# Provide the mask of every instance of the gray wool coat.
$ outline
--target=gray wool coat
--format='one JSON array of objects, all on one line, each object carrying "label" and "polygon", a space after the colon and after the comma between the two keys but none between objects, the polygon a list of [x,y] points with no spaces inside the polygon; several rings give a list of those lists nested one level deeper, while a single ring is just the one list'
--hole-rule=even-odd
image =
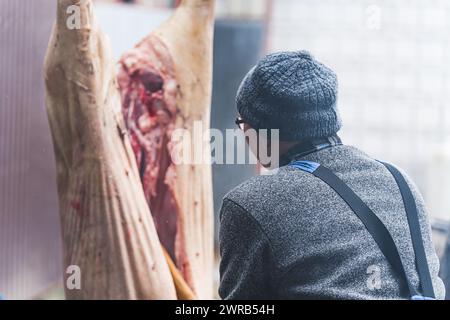
[{"label": "gray wool coat", "polygon": [[[219,295],[224,299],[409,299],[407,291],[360,220],[342,199],[327,184],[310,174],[284,165],[276,174],[254,177],[235,188],[224,197],[220,215],[219,241],[221,258]],[[394,238],[408,274],[419,292],[420,288],[406,215],[398,187],[393,177],[384,166],[354,147],[339,145],[312,153],[298,159],[317,162],[329,168],[343,180],[374,212],[384,223]],[[417,204],[423,237],[436,297],[443,300],[445,293],[444,284],[438,276],[439,264],[431,238],[431,230],[424,201],[415,185],[405,176],[413,192]]]}]

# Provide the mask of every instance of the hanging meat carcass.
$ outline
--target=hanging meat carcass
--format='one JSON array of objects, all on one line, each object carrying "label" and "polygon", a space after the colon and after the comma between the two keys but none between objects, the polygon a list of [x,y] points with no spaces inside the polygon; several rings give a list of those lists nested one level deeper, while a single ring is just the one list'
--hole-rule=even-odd
[{"label": "hanging meat carcass", "polygon": [[[126,133],[117,110],[117,99],[109,49],[95,22],[90,1],[60,0],[58,4],[58,18],[50,44],[46,62],[47,103],[58,168],[58,183],[65,254],[65,266],[78,265],[83,274],[83,286],[82,290],[66,291],[69,298],[174,298],[174,291],[149,212],[142,204],[142,192],[135,163],[131,158]],[[174,258],[184,278],[199,297],[210,298],[212,294],[212,212],[211,169],[207,163],[194,165],[175,165],[170,153],[170,134],[174,128],[184,128],[190,132],[195,121],[201,121],[206,129],[209,125],[209,107],[211,92],[213,1],[183,1],[172,18],[139,44],[135,49],[124,55],[120,77],[123,105],[147,199],[151,207],[157,212],[154,216],[162,242],[169,252],[166,256],[178,289],[178,298],[193,298],[168,256]],[[67,8],[73,5],[81,5],[82,27],[78,30],[67,29]],[[129,112],[132,99],[138,103],[147,105],[151,119]],[[136,99],[126,82],[132,86],[132,82],[141,81],[146,89]],[[136,74],[129,62],[144,52],[143,64]],[[209,152],[207,141],[193,141],[192,144],[205,143],[202,149],[207,159]],[[158,128],[155,132],[155,120]]]},{"label": "hanging meat carcass", "polygon": [[209,140],[194,135],[193,128],[196,121],[205,129],[209,129],[212,77],[212,45],[214,0],[183,0],[171,18],[121,57],[118,77],[122,98],[122,105],[126,126],[130,133],[132,146],[136,157],[145,195],[151,209],[161,242],[175,262],[183,277],[199,298],[212,298],[213,243],[213,220],[211,167],[207,162],[199,163],[179,163],[174,160],[174,144],[172,138],[173,131],[181,128],[192,138],[188,150],[181,151],[192,153],[190,159],[194,160],[194,150],[201,150],[200,159],[207,159],[210,155]]},{"label": "hanging meat carcass", "polygon": [[[57,20],[50,42],[45,63],[45,73],[47,110],[53,138],[57,169],[57,178],[64,253],[64,267],[77,266],[80,273],[81,287],[66,288],[66,299],[176,299],[176,294],[173,281],[143,192],[138,170],[123,121],[120,98],[117,86],[114,64],[109,45],[97,24],[90,0],[57,0]],[[67,24],[68,8],[75,5],[79,8],[81,21],[79,29],[70,29]]]}]

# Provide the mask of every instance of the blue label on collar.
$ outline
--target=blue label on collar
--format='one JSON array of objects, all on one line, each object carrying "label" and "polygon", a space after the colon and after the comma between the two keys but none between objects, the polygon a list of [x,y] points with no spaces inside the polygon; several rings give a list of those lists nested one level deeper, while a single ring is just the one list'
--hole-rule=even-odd
[{"label": "blue label on collar", "polygon": [[317,170],[317,168],[321,165],[317,163],[310,161],[294,161],[289,164],[289,166],[311,173],[312,173]]}]

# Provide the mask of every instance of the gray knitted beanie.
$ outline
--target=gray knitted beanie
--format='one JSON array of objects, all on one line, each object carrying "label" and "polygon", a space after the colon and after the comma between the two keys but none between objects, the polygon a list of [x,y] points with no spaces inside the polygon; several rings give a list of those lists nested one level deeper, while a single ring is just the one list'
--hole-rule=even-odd
[{"label": "gray knitted beanie", "polygon": [[280,129],[280,141],[296,141],[315,138],[329,137],[338,132],[341,127],[341,120],[336,107],[338,88],[337,77],[333,71],[318,61],[308,51],[282,52],[268,55],[264,58],[246,75],[239,88],[236,100],[238,111],[241,116],[253,129]]}]

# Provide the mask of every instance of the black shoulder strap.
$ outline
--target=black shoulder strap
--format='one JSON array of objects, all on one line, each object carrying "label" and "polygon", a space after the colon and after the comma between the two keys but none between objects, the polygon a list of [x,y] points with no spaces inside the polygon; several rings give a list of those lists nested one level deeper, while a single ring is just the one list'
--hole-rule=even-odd
[{"label": "black shoulder strap", "polygon": [[402,197],[407,215],[408,222],[416,261],[416,266],[419,276],[421,286],[424,296],[435,298],[435,295],[424,246],[416,203],[410,188],[403,176],[396,167],[388,163],[382,162],[394,177],[399,187]]},{"label": "black shoulder strap", "polygon": [[[375,214],[361,199],[356,193],[352,190],[338,177],[329,169],[317,163],[308,161],[294,161],[289,165],[310,173],[323,181],[336,191],[349,206],[363,223],[394,270],[407,286],[411,298],[418,295],[406,273],[396,245],[391,235],[383,223]],[[434,297],[434,293],[423,292],[430,297]]]}]

